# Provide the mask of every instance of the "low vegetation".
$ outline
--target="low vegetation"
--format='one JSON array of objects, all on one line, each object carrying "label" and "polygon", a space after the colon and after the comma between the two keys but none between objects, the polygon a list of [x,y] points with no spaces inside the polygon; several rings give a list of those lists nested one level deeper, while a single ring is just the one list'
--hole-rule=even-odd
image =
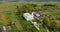
[{"label": "low vegetation", "polygon": [[[41,3],[16,3],[15,1],[14,3],[3,3],[3,4],[0,4],[0,6],[1,8],[0,8],[0,19],[1,21],[0,21],[1,23],[0,23],[0,27],[2,27],[3,25],[7,27],[10,26],[12,27],[12,30],[17,30],[17,32],[39,32],[38,30],[36,30],[36,28],[32,25],[32,23],[29,22],[30,22],[25,20],[25,18],[23,17],[23,13],[30,12],[31,11],[33,12],[34,11],[34,12],[39,12],[39,11],[42,11],[42,12],[51,12],[49,14],[45,15],[46,17],[43,18],[43,21],[45,25],[48,27],[50,32],[57,32],[58,30],[57,29],[60,28],[60,23],[58,23],[58,21],[55,20],[59,20],[60,21],[60,3],[57,3],[55,4],[55,3],[44,3],[44,2],[43,3],[41,2]],[[16,26],[12,19],[16,18],[19,22],[21,25],[23,29],[19,31]],[[46,32],[45,27],[43,25],[40,25],[40,29],[42,30],[40,32]],[[51,19],[47,15],[52,15],[54,17],[54,19]],[[33,21],[36,21],[37,23],[40,23],[38,22],[39,20],[35,19]],[[16,32],[16,31],[13,31]],[[1,24],[3,24],[1,25]],[[42,3],[42,4],[41,4]]]}]

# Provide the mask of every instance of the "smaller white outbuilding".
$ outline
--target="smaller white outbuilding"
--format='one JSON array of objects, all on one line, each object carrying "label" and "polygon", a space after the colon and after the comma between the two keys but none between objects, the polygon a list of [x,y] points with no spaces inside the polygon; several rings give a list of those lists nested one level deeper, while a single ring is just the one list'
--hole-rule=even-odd
[{"label": "smaller white outbuilding", "polygon": [[39,30],[40,30],[38,25],[37,22],[33,22],[33,25]]},{"label": "smaller white outbuilding", "polygon": [[23,15],[24,17],[27,21],[35,19],[34,18],[33,12],[32,14],[28,13],[24,13]]},{"label": "smaller white outbuilding", "polygon": [[36,16],[39,17],[41,15],[37,13],[36,12]]},{"label": "smaller white outbuilding", "polygon": [[6,32],[6,27],[4,25],[2,28],[2,32]]},{"label": "smaller white outbuilding", "polygon": [[33,22],[34,26],[37,26],[37,22]]},{"label": "smaller white outbuilding", "polygon": [[2,30],[6,30],[6,27],[5,26],[1,27],[4,29]]}]

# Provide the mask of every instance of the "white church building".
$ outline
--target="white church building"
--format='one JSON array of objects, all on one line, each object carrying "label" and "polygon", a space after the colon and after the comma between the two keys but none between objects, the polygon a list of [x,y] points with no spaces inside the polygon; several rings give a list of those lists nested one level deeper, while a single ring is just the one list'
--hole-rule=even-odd
[{"label": "white church building", "polygon": [[23,15],[26,20],[29,21],[34,19],[34,16],[32,12],[32,14],[28,13],[24,13]]}]

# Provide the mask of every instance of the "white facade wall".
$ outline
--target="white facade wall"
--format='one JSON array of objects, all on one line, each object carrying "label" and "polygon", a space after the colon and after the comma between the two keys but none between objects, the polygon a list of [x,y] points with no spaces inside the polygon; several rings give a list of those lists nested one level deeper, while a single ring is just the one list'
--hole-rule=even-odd
[{"label": "white facade wall", "polygon": [[24,15],[23,15],[26,20],[28,21],[29,20],[33,20],[34,18],[34,16],[33,15],[28,13],[24,13]]}]

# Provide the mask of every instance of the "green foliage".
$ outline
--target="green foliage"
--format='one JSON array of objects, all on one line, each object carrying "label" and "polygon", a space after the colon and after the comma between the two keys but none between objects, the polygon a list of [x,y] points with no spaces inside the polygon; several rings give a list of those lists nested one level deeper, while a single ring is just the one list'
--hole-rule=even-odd
[{"label": "green foliage", "polygon": [[44,26],[43,25],[39,25],[40,31],[41,32],[46,32],[46,30]]},{"label": "green foliage", "polygon": [[37,9],[35,8],[39,6],[35,4],[22,4],[21,8],[20,6],[17,6],[17,9],[19,13],[26,12],[32,11]]},{"label": "green foliage", "polygon": [[[60,27],[60,25],[57,23],[56,19],[59,19],[60,20],[60,5],[57,4],[51,3],[50,4],[44,4],[44,3],[41,3],[41,6],[39,2],[38,4],[24,3],[24,4],[21,4],[21,3],[16,3],[15,4],[13,3],[13,4],[11,3],[10,6],[9,3],[8,4],[4,4],[4,5],[2,4],[2,5],[0,5],[0,8],[2,6],[2,8],[0,9],[0,17],[2,20],[3,23],[0,23],[0,27],[4,25],[7,25],[7,26],[12,25],[13,28],[12,28],[12,30],[17,30],[17,29],[14,23],[13,25],[11,23],[14,20],[11,20],[16,17],[16,19],[18,19],[21,24],[24,30],[20,31],[23,32],[23,31],[25,32],[26,31],[28,32],[37,32],[36,28],[32,26],[30,22],[28,22],[24,19],[24,17],[23,17],[23,13],[25,13],[25,12],[29,12],[29,11],[43,11],[43,12],[46,11],[46,12],[50,12],[50,15],[52,15],[57,18],[56,19],[55,20],[50,20],[47,16],[43,18],[43,21],[45,25],[51,30],[53,30],[55,32],[55,29],[59,28]],[[40,26],[42,32],[45,32],[45,28],[43,26]],[[32,21],[36,21],[37,23],[39,23],[39,21],[35,19],[35,20]],[[13,6],[15,7],[13,8]],[[1,24],[3,24],[3,25],[1,25]],[[26,30],[24,31],[24,30]],[[59,3],[60,4],[60,3]],[[15,6],[14,5],[15,5]],[[6,9],[6,10],[5,10]],[[14,32],[15,32],[15,31]]]},{"label": "green foliage", "polygon": [[50,21],[48,17],[44,17],[43,21],[44,21],[45,24],[49,25],[50,23]]},{"label": "green foliage", "polygon": [[60,28],[59,23],[56,23],[58,22],[54,19],[55,20],[51,20],[47,17],[44,17],[43,21],[45,24],[49,29],[50,30],[54,30],[55,32],[57,28],[58,30],[59,26]]}]

